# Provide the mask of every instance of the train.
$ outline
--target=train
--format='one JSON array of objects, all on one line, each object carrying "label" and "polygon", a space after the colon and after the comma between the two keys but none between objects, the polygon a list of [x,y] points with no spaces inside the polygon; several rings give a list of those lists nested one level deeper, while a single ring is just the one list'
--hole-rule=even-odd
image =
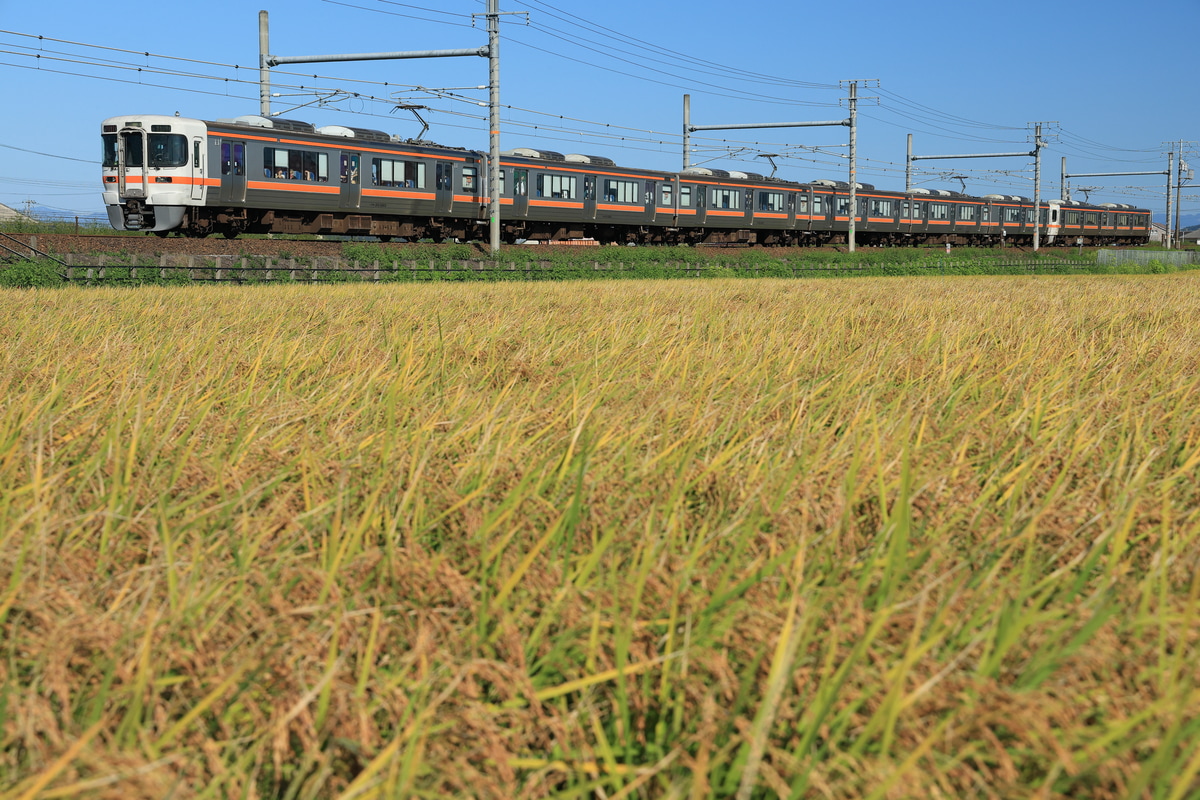
[{"label": "train", "polygon": [[[212,121],[164,115],[141,114],[112,117],[102,122],[104,204],[114,229],[196,237],[250,233],[343,235],[391,240],[475,241],[488,239],[488,153],[401,138],[377,130],[250,115]],[[850,214],[849,183],[828,180],[796,182],[749,172],[696,167],[674,172],[625,167],[606,157],[518,147],[501,154],[501,240],[507,242],[718,245],[815,246],[847,244]],[[944,189],[881,190],[861,182],[856,187],[855,244],[861,246],[988,246],[1033,244],[1035,203],[1028,197],[999,194],[976,196]],[[1150,240],[1151,211],[1122,203],[1092,204],[1053,199],[1040,201],[1040,242],[1046,245],[1137,246]]]}]

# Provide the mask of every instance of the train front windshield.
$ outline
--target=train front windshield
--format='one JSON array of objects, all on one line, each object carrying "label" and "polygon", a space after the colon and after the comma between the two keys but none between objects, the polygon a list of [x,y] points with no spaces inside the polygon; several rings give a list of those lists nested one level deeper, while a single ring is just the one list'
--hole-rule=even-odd
[{"label": "train front windshield", "polygon": [[[150,167],[178,167],[186,165],[188,161],[187,138],[179,134],[151,133],[148,137],[149,163]],[[124,137],[126,167],[143,167],[143,136],[139,133],[124,133],[120,134],[102,134],[103,150],[103,167],[114,168],[118,166],[119,150],[118,136]]]}]

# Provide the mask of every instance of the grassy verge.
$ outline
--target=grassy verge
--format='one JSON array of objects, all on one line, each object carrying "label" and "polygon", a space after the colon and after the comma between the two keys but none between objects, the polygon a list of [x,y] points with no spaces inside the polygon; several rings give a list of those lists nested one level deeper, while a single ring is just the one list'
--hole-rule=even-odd
[{"label": "grassy verge", "polygon": [[[342,246],[341,267],[333,268],[333,259],[320,260],[314,272],[312,259],[291,259],[286,249],[270,260],[263,256],[223,256],[224,260],[197,259],[197,269],[162,268],[157,257],[110,253],[103,268],[75,267],[70,281],[92,285],[173,285],[216,280],[244,283],[321,282],[486,282],[552,280],[739,278],[864,277],[950,275],[1160,274],[1192,269],[1197,265],[1176,266],[1155,260],[1145,263],[1098,264],[1095,251],[1076,258],[1065,252],[1044,250],[1036,254],[1009,250],[963,248],[949,253],[910,248],[873,248],[851,253],[800,249],[780,250],[761,248],[719,250],[676,247],[635,248],[614,246],[589,248],[506,247],[494,259],[474,245],[419,245],[396,250],[374,244],[348,243]],[[21,264],[0,268],[0,286],[41,286],[65,282],[51,275],[45,264]]]},{"label": "grassy verge", "polygon": [[463,286],[75,289],[0,292],[0,724],[0,783],[12,797],[874,797],[1194,797],[1200,789],[1200,488],[1200,280],[1183,274],[1163,276],[579,283]]}]

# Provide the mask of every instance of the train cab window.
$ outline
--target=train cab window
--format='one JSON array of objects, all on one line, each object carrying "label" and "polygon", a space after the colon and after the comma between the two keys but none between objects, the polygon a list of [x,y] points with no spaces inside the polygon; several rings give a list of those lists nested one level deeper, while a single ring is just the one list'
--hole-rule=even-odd
[{"label": "train cab window", "polygon": [[741,191],[734,189],[713,188],[711,191],[711,207],[715,209],[722,209],[737,210],[741,208]]},{"label": "train cab window", "polygon": [[577,178],[573,176],[549,174],[538,174],[536,182],[536,196],[560,199],[575,199],[577,195]]},{"label": "train cab window", "polygon": [[781,212],[784,210],[784,194],[781,192],[768,192],[760,191],[758,194],[758,211]]},{"label": "train cab window", "polygon": [[665,207],[673,207],[674,202],[673,191],[673,186],[670,184],[664,184],[661,188],[661,205]]},{"label": "train cab window", "polygon": [[185,166],[188,161],[187,137],[177,134],[151,133],[148,138],[149,150],[149,166],[154,167],[178,167]]},{"label": "train cab window", "polygon": [[605,202],[639,203],[639,185],[637,181],[631,181],[611,179],[604,179],[603,194]]},{"label": "train cab window", "polygon": [[477,167],[464,166],[461,171],[461,185],[464,192],[474,193],[476,190]]},{"label": "train cab window", "polygon": [[680,207],[692,207],[692,186],[681,186],[679,192],[679,203]]}]

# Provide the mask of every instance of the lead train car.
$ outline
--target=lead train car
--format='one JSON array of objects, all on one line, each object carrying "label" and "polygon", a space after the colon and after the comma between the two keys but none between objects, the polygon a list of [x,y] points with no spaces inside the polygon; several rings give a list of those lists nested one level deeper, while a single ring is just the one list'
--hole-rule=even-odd
[{"label": "lead train car", "polygon": [[[309,233],[468,240],[487,239],[488,158],[485,153],[396,139],[379,131],[250,116],[212,122],[162,115],[127,115],[102,122],[104,199],[111,223],[117,229],[234,237],[243,232]],[[588,238],[617,243],[735,243],[777,245],[814,245],[846,243],[849,218],[848,184],[822,180],[804,184],[766,178],[753,173],[694,168],[677,173],[620,167],[607,158],[518,148],[503,154],[501,162],[501,215],[503,240],[561,241]],[[1028,244],[1033,240],[1033,203],[1029,198],[1001,195],[977,197],[942,190],[884,191],[861,183],[857,186],[856,243],[865,246]],[[1051,200],[1041,203],[1042,242],[1046,244],[1141,244],[1148,240],[1150,211],[1116,204],[1089,205]]]}]

